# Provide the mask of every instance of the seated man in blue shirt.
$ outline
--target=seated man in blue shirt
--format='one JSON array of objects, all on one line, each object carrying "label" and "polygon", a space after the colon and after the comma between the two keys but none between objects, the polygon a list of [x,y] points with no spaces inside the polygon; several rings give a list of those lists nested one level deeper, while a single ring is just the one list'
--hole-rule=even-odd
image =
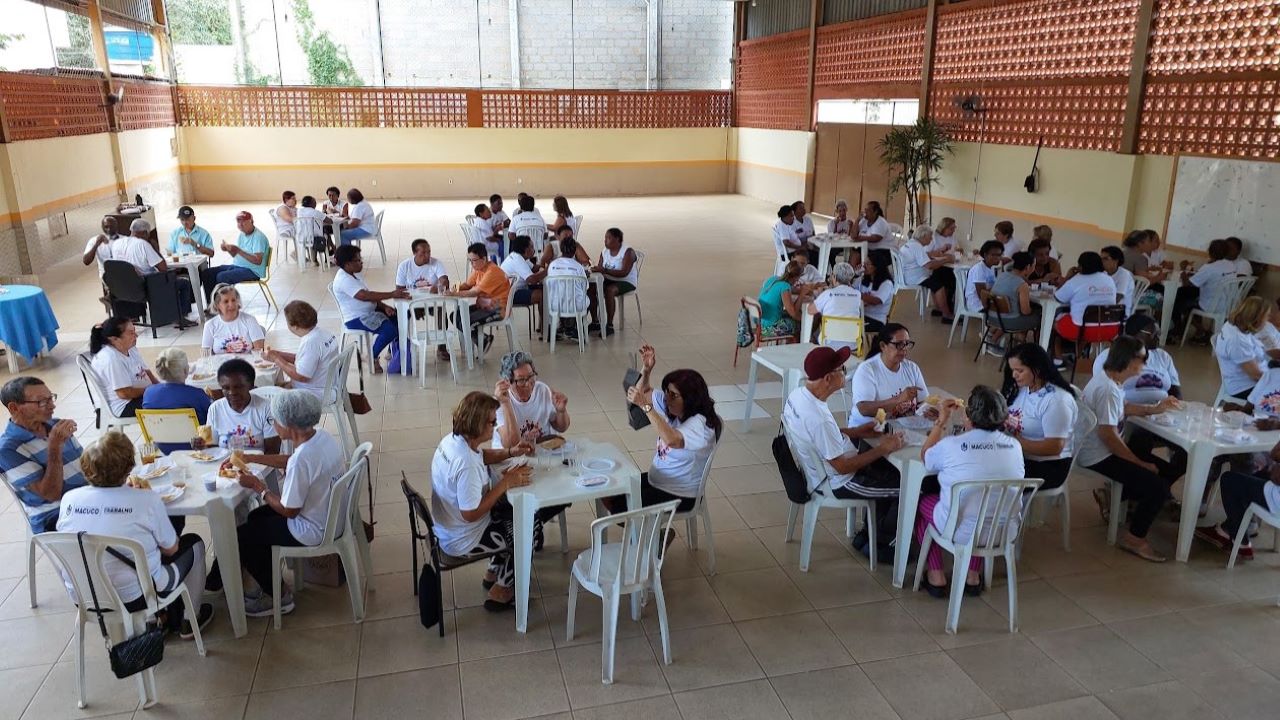
[{"label": "seated man in blue shirt", "polygon": [[214,256],[213,241],[211,236],[204,228],[197,226],[195,211],[189,206],[183,206],[178,210],[178,215],[181,225],[173,230],[169,239],[168,250],[170,254],[184,255],[197,253],[210,257]]},{"label": "seated man in blue shirt", "polygon": [[12,416],[0,438],[0,467],[4,480],[17,497],[34,533],[52,530],[57,523],[61,498],[65,492],[87,485],[78,467],[82,448],[75,439],[76,423],[70,419],[53,420],[56,397],[39,377],[21,376],[8,381],[0,390],[0,400]]},{"label": "seated man in blue shirt", "polygon": [[[263,232],[255,227],[252,214],[246,211],[242,211],[236,215],[237,226],[240,232],[235,245],[224,242],[221,245],[222,250],[232,255],[232,264],[215,267],[208,267],[201,271],[201,281],[208,306],[212,290],[219,284],[233,284],[261,279],[265,275],[270,242]],[[205,314],[212,316],[212,308]]]}]

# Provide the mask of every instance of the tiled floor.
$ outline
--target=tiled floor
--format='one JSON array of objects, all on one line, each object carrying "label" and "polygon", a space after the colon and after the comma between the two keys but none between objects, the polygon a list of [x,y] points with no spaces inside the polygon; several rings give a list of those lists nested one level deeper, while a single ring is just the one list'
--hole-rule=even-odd
[{"label": "tiled floor", "polygon": [[[1196,545],[1190,564],[1150,565],[1108,548],[1084,477],[1075,480],[1071,553],[1062,551],[1055,522],[1030,532],[1020,569],[1021,633],[1007,634],[1005,583],[964,604],[959,635],[943,633],[944,603],[890,587],[887,562],[873,575],[844,539],[842,518],[824,514],[809,573],[798,571],[798,547],[782,541],[787,505],[769,451],[775,420],[758,419],[749,433],[728,422],[709,489],[719,573],[707,576],[705,555],[676,544],[664,569],[675,662],[664,667],[653,608],[647,608],[641,623],[620,619],[615,685],[600,685],[600,602],[582,598],[575,641],[564,641],[568,564],[587,541],[588,511],[572,508],[569,557],[549,549],[537,556],[528,634],[515,633],[512,615],[486,613],[476,565],[445,576],[447,636],[420,627],[410,585],[406,511],[396,485],[402,468],[420,490],[429,491],[427,464],[454,402],[467,390],[493,387],[500,342],[489,362],[454,383],[436,365],[427,390],[402,377],[367,379],[375,413],[361,418],[361,435],[375,443],[377,535],[366,622],[353,625],[345,590],[307,589],[279,633],[254,620],[249,636],[236,641],[222,612],[207,634],[209,656],[199,659],[190,643],[172,641],[157,676],[161,705],[139,712],[133,684],[112,679],[99,643],[89,637],[90,707],[75,709],[69,605],[46,560],[38,565],[40,607],[28,609],[22,519],[5,497],[0,522],[0,718],[346,718],[417,717],[480,720],[542,716],[588,718],[1142,718],[1273,718],[1280,706],[1280,557],[1269,553],[1227,572],[1222,555]],[[628,431],[618,386],[628,355],[643,339],[658,348],[661,368],[694,366],[718,387],[744,383],[747,362],[731,367],[736,297],[756,290],[769,268],[771,206],[739,196],[576,200],[593,253],[606,226],[622,227],[631,243],[649,252],[642,287],[645,321],[587,350],[534,348],[542,378],[569,395],[574,432],[625,445],[643,468],[652,452],[652,435]],[[43,277],[64,328],[54,354],[36,369],[61,397],[59,415],[80,420],[85,440],[93,436],[87,397],[71,356],[83,349],[89,325],[100,317],[92,271],[72,261]],[[457,223],[468,208],[461,202],[386,202],[389,265],[406,256],[409,239],[424,235],[457,273],[464,250]],[[915,328],[916,355],[931,383],[961,391],[976,382],[997,383],[994,359],[972,362],[973,341],[949,351],[941,324],[924,325],[904,306],[897,315]],[[323,323],[338,325],[323,271],[280,266],[272,283],[280,302],[302,297],[321,306]],[[1190,397],[1209,400],[1218,378],[1205,349],[1175,351]],[[197,206],[201,221],[219,238],[229,237],[235,205]],[[198,333],[163,330],[159,341],[141,340],[148,359],[169,344],[198,352]],[[254,295],[249,306],[268,325],[271,345],[295,344],[280,320]],[[392,270],[371,257],[367,276],[374,287],[390,285]],[[776,419],[780,404],[777,392],[756,394],[758,407]],[[1171,549],[1174,526],[1167,518],[1155,527],[1155,542]],[[716,393],[741,411],[741,394],[726,386]],[[246,204],[265,220],[266,204]]]}]

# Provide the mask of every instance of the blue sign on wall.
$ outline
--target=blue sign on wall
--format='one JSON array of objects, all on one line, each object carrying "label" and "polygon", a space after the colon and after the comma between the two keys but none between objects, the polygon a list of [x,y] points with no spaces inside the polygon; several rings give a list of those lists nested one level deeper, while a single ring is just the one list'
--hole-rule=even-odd
[{"label": "blue sign on wall", "polygon": [[104,35],[108,59],[116,61],[141,63],[151,61],[154,55],[155,47],[154,38],[149,34],[141,32],[128,30],[104,30]]}]

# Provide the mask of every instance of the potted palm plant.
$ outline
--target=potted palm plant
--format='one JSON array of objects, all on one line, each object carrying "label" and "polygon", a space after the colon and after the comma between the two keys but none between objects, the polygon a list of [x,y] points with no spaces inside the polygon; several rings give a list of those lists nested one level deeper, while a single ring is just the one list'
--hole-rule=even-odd
[{"label": "potted palm plant", "polygon": [[[954,152],[954,141],[944,126],[927,117],[921,117],[912,125],[894,127],[877,142],[881,163],[891,172],[891,182],[888,192],[890,197],[901,191],[906,193],[906,217],[903,227],[908,232],[920,222],[932,223],[932,194],[930,190],[943,166],[944,158]],[[922,212],[920,196],[924,193],[930,193],[926,212]]]}]

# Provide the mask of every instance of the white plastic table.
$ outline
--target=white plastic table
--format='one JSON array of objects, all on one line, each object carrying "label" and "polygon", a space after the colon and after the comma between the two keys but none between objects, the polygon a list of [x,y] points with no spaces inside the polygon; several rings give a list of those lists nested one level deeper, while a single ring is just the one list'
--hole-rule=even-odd
[{"label": "white plastic table", "polygon": [[1246,443],[1229,443],[1215,437],[1212,417],[1206,408],[1202,410],[1187,408],[1165,414],[1175,419],[1175,426],[1163,425],[1149,417],[1125,418],[1126,425],[1143,429],[1184,449],[1188,454],[1187,470],[1182,482],[1182,503],[1176,552],[1178,562],[1187,562],[1212,459],[1221,455],[1240,454],[1269,451],[1280,439],[1280,431],[1261,431],[1246,426],[1245,430],[1254,440]]},{"label": "white plastic table", "polygon": [[[389,301],[396,312],[396,319],[400,348],[407,348],[410,322],[409,315],[411,304],[415,301],[438,298],[450,300],[459,314],[466,317],[471,307],[476,304],[478,298],[452,295],[442,295],[428,290],[410,289],[411,299],[393,299]],[[462,342],[468,370],[474,369],[475,350],[472,343],[469,328],[462,328]],[[401,375],[409,376],[411,363],[401,362]],[[424,358],[418,358],[418,362],[423,362]]]},{"label": "white plastic table", "polygon": [[[531,575],[534,515],[538,508],[625,494],[628,498],[628,509],[638,509],[641,505],[640,471],[626,451],[611,444],[570,438],[577,447],[576,464],[573,468],[563,465],[561,456],[541,450],[535,457],[528,459],[534,468],[531,485],[511,490],[506,494],[514,510],[516,630],[526,633],[529,601],[529,587]],[[603,485],[587,488],[577,484],[578,477],[600,474],[582,469],[582,462],[598,458],[608,458],[618,465],[606,474],[611,479]],[[633,614],[638,613],[638,596],[633,596]]]},{"label": "white plastic table", "polygon": [[856,241],[852,236],[845,234],[817,233],[808,242],[819,250],[819,256],[817,268],[822,277],[826,277],[828,273],[831,250],[836,249],[858,248],[861,257],[865,260],[867,243],[863,241]]},{"label": "white plastic table", "polygon": [[752,352],[746,397],[746,408],[742,422],[742,431],[749,431],[751,422],[751,406],[754,399],[758,368],[763,367],[776,373],[782,378],[783,390],[782,398],[785,403],[787,394],[801,382],[804,361],[809,352],[819,346],[811,343],[804,342],[791,344],[768,346]]},{"label": "white plastic table", "polygon": [[234,358],[243,359],[251,364],[255,371],[255,387],[267,387],[275,385],[279,377],[279,369],[273,362],[267,368],[268,361],[264,361],[259,353],[251,354],[223,354],[200,357],[191,363],[190,373],[186,380],[186,384],[202,389],[218,389],[217,372],[223,363]]},{"label": "white plastic table", "polygon": [[196,306],[199,311],[200,323],[205,323],[204,313],[206,308],[201,283],[200,270],[210,262],[208,257],[199,253],[190,253],[177,256],[169,255],[164,256],[168,264],[173,269],[185,272],[189,278],[195,298]]},{"label": "white plastic table", "polygon": [[1050,340],[1054,320],[1061,303],[1056,300],[1053,291],[1033,291],[1030,295],[1031,302],[1040,306],[1042,310],[1041,315],[1041,322],[1038,339],[1039,344],[1044,348],[1051,351]]}]

